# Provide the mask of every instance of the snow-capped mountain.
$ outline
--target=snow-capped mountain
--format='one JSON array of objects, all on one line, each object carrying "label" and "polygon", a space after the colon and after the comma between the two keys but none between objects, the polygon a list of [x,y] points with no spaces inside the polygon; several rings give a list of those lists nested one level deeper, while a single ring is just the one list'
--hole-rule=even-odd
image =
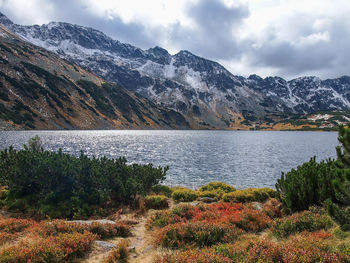
[{"label": "snow-capped mountain", "polygon": [[5,16],[0,14],[0,22],[23,38],[32,43],[57,53],[62,57],[88,69],[107,80],[115,82],[125,88],[139,93],[153,100],[157,103],[180,112],[185,115],[193,127],[214,127],[219,128],[238,127],[244,119],[252,120],[276,113],[308,113],[320,110],[350,109],[350,77],[345,77],[323,81],[315,77],[305,77],[287,81],[278,77],[269,77],[264,79],[256,75],[252,75],[248,78],[233,75],[220,64],[197,56],[187,51],[181,51],[174,55],[170,55],[165,49],[158,47],[145,50],[117,41],[94,29],[66,23],[54,22],[44,25],[25,26],[14,24]]},{"label": "snow-capped mountain", "polygon": [[15,34],[0,24],[0,130],[7,129],[190,129],[189,124],[181,114],[158,105],[134,92],[128,91],[113,83],[109,83],[92,73],[66,60],[62,59],[56,54],[21,39]]}]

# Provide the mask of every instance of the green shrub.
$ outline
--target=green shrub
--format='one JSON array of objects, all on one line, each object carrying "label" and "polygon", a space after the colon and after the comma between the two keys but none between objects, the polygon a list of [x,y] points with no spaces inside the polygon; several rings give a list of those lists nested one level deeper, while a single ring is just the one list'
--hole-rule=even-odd
[{"label": "green shrub", "polygon": [[0,200],[3,200],[7,198],[8,194],[8,190],[4,187],[0,187]]},{"label": "green shrub", "polygon": [[237,239],[238,236],[242,234],[242,230],[230,225],[220,224],[216,224],[205,222],[198,222],[192,223],[180,223],[172,225],[169,225],[160,230],[158,238],[158,242],[164,247],[171,248],[179,248],[184,247],[188,245],[195,245],[200,247],[209,246],[219,243],[224,242],[231,242]]},{"label": "green shrub", "polygon": [[322,204],[325,200],[334,196],[334,190],[332,186],[332,182],[335,178],[336,174],[335,173],[336,166],[334,161],[330,160],[317,163],[315,157],[313,157],[309,161],[285,174],[283,172],[281,178],[276,182],[276,187],[281,201],[286,208],[293,212],[309,209],[309,206]]},{"label": "green shrub", "polygon": [[162,209],[167,208],[169,207],[168,202],[168,197],[167,197],[163,195],[151,195],[145,197],[145,204],[148,209]]},{"label": "green shrub", "polygon": [[276,219],[274,224],[272,228],[272,231],[275,236],[283,238],[287,237],[292,234],[299,233],[305,231],[311,232],[323,229],[328,229],[333,225],[332,221],[328,215],[324,214],[318,214],[308,211],[304,211],[302,212],[293,214],[291,216],[279,219]]},{"label": "green shrub", "polygon": [[171,196],[173,192],[173,191],[169,186],[163,185],[157,184],[159,185],[154,185],[151,190],[152,190],[153,193],[160,195],[164,195],[168,197],[172,197]]},{"label": "green shrub", "polygon": [[233,186],[220,182],[211,182],[206,185],[202,186],[199,191],[209,191],[218,190],[223,192],[226,193],[232,192],[236,190]]},{"label": "green shrub", "polygon": [[172,215],[170,211],[166,210],[164,212],[164,210],[162,211],[157,211],[157,212],[153,214],[148,223],[148,228],[157,227],[162,227],[166,226],[171,223],[171,221]]},{"label": "green shrub", "polygon": [[223,200],[226,202],[254,202],[252,201],[261,202],[266,201],[267,199],[276,197],[277,193],[277,192],[269,188],[249,188],[247,189],[241,190],[237,190],[233,192],[229,193],[223,195]]},{"label": "green shrub", "polygon": [[30,145],[21,150],[16,150],[11,147],[0,152],[0,184],[8,189],[8,193],[5,205],[14,209],[29,210],[33,211],[40,215],[55,218],[74,218],[90,216],[99,212],[99,207],[116,206],[121,203],[128,204],[134,200],[137,195],[145,195],[151,191],[152,187],[165,179],[167,168],[155,168],[152,164],[144,165],[133,164],[128,166],[125,158],[113,159],[89,157],[82,152],[79,157],[63,153],[61,149],[57,152],[44,151],[37,140],[31,140]]},{"label": "green shrub", "polygon": [[333,203],[329,198],[327,201],[326,199],[327,210],[328,212],[332,217],[340,226],[343,231],[350,231],[350,206],[348,205],[341,205],[343,206]]},{"label": "green shrub", "polygon": [[276,184],[276,188],[278,192],[280,200],[286,209],[293,212],[304,210],[313,205],[322,205],[326,203],[329,214],[341,225],[343,229],[350,229],[350,139],[350,128],[346,128],[340,126],[338,136],[340,146],[336,147],[337,156],[337,160],[328,160],[317,163],[314,156],[311,160],[285,174],[283,172],[281,177]]},{"label": "green shrub", "polygon": [[177,189],[179,190],[174,190],[173,195],[172,193],[172,198],[177,202],[191,202],[197,199],[198,198],[198,194],[196,191],[188,189]]}]

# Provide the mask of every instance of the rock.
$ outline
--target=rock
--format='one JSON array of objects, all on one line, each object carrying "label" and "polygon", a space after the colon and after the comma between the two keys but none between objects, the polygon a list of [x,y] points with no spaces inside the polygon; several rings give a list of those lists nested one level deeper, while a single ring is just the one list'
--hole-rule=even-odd
[{"label": "rock", "polygon": [[256,210],[262,210],[262,208],[263,208],[261,203],[257,202],[253,202],[252,205],[252,207]]},{"label": "rock", "polygon": [[96,245],[102,248],[103,250],[108,251],[109,251],[117,247],[117,245],[109,242],[97,240],[96,242],[95,240],[95,245]]},{"label": "rock", "polygon": [[144,250],[144,251],[142,252],[147,253],[153,249],[153,247],[151,246],[147,246]]},{"label": "rock", "polygon": [[213,198],[209,197],[202,197],[198,199],[200,200],[199,201],[206,203],[212,203],[217,201]]},{"label": "rock", "polygon": [[130,246],[129,245],[128,250],[132,252],[135,251],[136,247],[135,249],[135,246]]},{"label": "rock", "polygon": [[0,215],[3,216],[7,216],[10,214],[8,212],[4,210],[0,210]]}]

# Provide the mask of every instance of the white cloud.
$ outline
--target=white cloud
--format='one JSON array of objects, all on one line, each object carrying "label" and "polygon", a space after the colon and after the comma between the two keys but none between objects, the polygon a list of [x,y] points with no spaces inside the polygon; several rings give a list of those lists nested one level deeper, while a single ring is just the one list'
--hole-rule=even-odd
[{"label": "white cloud", "polygon": [[328,31],[324,31],[326,32],[321,32],[313,33],[305,37],[301,37],[300,42],[301,45],[313,45],[317,44],[321,42],[328,42],[330,39],[330,35]]},{"label": "white cloud", "polygon": [[52,5],[50,1],[44,0],[2,0],[0,3],[0,10],[10,17],[12,19],[22,24],[40,24],[44,23],[49,22],[53,12]]}]

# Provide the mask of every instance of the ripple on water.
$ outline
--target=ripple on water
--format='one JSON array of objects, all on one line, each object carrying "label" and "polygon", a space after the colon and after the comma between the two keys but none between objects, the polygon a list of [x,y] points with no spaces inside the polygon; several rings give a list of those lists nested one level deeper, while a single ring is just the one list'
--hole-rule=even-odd
[{"label": "ripple on water", "polygon": [[320,132],[236,131],[160,131],[121,130],[117,131],[0,131],[0,150],[12,145],[18,149],[33,136],[38,135],[42,138],[46,149],[56,151],[61,147],[64,152],[79,155],[81,148],[87,155],[104,156],[111,158],[116,158],[124,155],[130,163],[151,163],[163,166],[169,165],[170,169],[165,183],[171,185],[178,185],[195,188],[211,181],[222,181],[234,185],[239,188],[252,187],[274,187],[275,183],[282,171],[288,171],[308,160],[315,154],[319,160],[335,156],[335,147],[337,143],[337,132]]}]

